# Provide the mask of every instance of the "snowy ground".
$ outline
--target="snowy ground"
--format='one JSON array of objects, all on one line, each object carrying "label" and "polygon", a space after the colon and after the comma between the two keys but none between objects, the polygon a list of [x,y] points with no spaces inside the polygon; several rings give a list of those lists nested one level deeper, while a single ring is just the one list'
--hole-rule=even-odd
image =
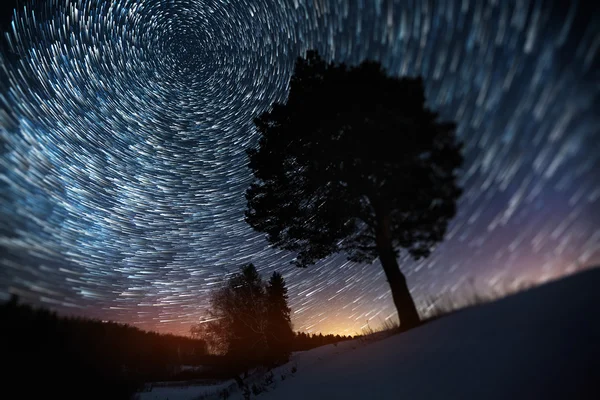
[{"label": "snowy ground", "polygon": [[[600,360],[600,269],[594,269],[485,305],[465,310],[405,333],[381,339],[354,340],[295,354],[290,363],[273,371],[273,383],[265,384],[265,376],[257,376],[254,382],[258,387],[264,386],[267,391],[259,394],[258,399],[362,399],[589,399],[600,398]],[[217,388],[203,387],[179,389],[170,388],[143,394],[142,400],[196,399],[202,394],[214,393],[204,398],[216,398],[224,386],[229,385],[231,399],[243,398],[232,381]]]},{"label": "snowy ground", "polygon": [[204,397],[209,398],[217,398],[221,392],[234,384],[234,381],[228,381],[221,384],[206,386],[199,385],[185,386],[154,386],[151,391],[139,393],[137,399],[142,400],[186,400],[199,399]]}]

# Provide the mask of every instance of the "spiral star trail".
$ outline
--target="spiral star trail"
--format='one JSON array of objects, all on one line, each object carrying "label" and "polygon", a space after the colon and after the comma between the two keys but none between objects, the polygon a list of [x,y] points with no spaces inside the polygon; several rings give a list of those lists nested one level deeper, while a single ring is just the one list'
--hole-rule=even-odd
[{"label": "spiral star trail", "polygon": [[552,278],[600,262],[600,67],[600,20],[598,9],[587,2],[509,1],[146,0],[53,0],[17,7],[6,27],[5,50],[0,56],[0,291],[5,299],[14,292],[24,301],[75,314],[130,323],[148,329],[184,334],[206,312],[208,293],[239,266],[252,261],[265,276],[278,269],[288,281],[295,330],[355,333],[369,320],[373,324],[395,315],[391,296],[380,266],[355,264],[336,254],[307,269],[297,269],[289,263],[295,255],[274,249],[244,222],[244,192],[252,180],[245,151],[259,141],[251,120],[276,102],[285,102],[295,59],[314,47],[328,60],[353,65],[367,59],[380,61],[391,75],[423,75],[429,106],[458,123],[457,135],[465,142],[465,164],[460,177],[465,191],[444,242],[425,260],[414,262],[402,253],[399,261],[418,304],[435,293],[458,292],[473,279],[488,290]]}]

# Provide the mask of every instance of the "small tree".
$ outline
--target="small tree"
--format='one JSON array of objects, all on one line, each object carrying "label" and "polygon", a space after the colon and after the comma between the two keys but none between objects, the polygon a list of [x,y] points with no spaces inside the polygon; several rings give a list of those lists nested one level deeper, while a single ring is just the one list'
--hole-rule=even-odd
[{"label": "small tree", "polygon": [[224,355],[227,353],[229,346],[230,339],[229,338],[230,334],[228,330],[229,327],[226,319],[213,318],[215,314],[211,310],[211,317],[201,320],[200,323],[193,325],[190,329],[191,336],[197,339],[203,340],[206,344],[207,349],[211,354]]},{"label": "small tree", "polygon": [[212,353],[227,355],[230,359],[230,365],[238,371],[247,371],[250,367],[267,363],[276,363],[287,359],[291,350],[293,334],[291,329],[290,312],[287,302],[287,290],[283,277],[277,272],[273,274],[266,287],[253,264],[248,264],[240,269],[240,272],[229,278],[223,287],[211,293],[209,317],[191,328],[192,335],[205,341]]},{"label": "small tree", "polygon": [[229,344],[229,355],[240,360],[245,367],[262,362],[267,350],[267,324],[265,310],[265,298],[264,285],[261,278],[253,264],[249,264],[241,269],[241,273],[236,275],[229,281],[227,295],[218,301],[227,306],[232,312],[230,328],[232,332],[232,337]]},{"label": "small tree", "polygon": [[210,299],[211,306],[208,318],[191,328],[191,333],[196,337],[204,339],[213,353],[224,354],[230,357],[236,368],[244,370],[263,361],[267,350],[267,328],[264,285],[261,278],[253,264],[248,264],[240,269],[240,272],[232,276],[226,283],[224,287],[213,292]]},{"label": "small tree", "polygon": [[455,138],[455,123],[437,123],[438,115],[426,108],[423,84],[420,78],[397,78],[387,76],[378,63],[365,62],[354,68],[326,63],[314,52],[308,52],[306,59],[298,58],[290,84],[290,92],[286,105],[277,104],[254,121],[261,136],[258,148],[249,150],[250,168],[256,178],[246,193],[247,204],[246,221],[257,231],[266,233],[268,241],[274,245],[297,253],[296,265],[304,267],[336,252],[345,252],[352,261],[371,262],[379,258],[389,284],[403,330],[419,324],[419,317],[405,279],[397,264],[398,248],[404,248],[416,259],[428,256],[433,246],[443,239],[449,220],[455,215],[456,203],[461,191],[457,186],[455,172],[462,162],[460,147]]},{"label": "small tree", "polygon": [[269,359],[274,362],[287,361],[290,353],[294,336],[292,328],[290,315],[291,311],[288,305],[288,301],[287,288],[283,277],[279,272],[274,272],[266,286],[267,339],[269,351]]}]

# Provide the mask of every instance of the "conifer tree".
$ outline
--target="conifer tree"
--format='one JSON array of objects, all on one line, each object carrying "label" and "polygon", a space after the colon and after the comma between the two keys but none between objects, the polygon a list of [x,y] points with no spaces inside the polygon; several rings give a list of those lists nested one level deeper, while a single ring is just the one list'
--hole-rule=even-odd
[{"label": "conifer tree", "polygon": [[269,350],[269,358],[271,362],[287,361],[290,353],[294,334],[292,328],[290,315],[291,311],[287,301],[288,300],[287,289],[284,279],[280,273],[274,272],[269,281],[266,287],[266,300],[267,326],[267,342]]}]

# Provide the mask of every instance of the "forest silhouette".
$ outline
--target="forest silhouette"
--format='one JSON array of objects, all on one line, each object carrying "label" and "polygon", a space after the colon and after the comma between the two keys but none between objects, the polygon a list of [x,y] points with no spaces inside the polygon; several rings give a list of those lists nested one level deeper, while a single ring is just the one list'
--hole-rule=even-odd
[{"label": "forest silhouette", "polygon": [[[274,325],[267,340],[273,347],[269,353],[264,346],[256,348],[248,340],[256,337],[253,332],[242,330],[241,337],[237,337],[235,351],[226,351],[220,354],[210,354],[205,340],[197,329],[192,329],[195,338],[148,332],[128,325],[77,317],[65,317],[44,308],[35,308],[26,304],[20,304],[17,296],[13,296],[11,300],[0,305],[1,337],[1,350],[5,371],[5,393],[22,393],[25,398],[42,398],[81,399],[83,392],[86,399],[129,399],[136,392],[142,390],[151,382],[185,381],[210,382],[234,379],[244,388],[244,375],[253,367],[278,365],[286,361],[291,352],[308,350],[320,346],[351,339],[350,336],[297,333],[288,330],[282,337],[277,317],[271,319]],[[278,288],[276,283],[278,278],[271,278],[271,290]],[[196,367],[185,371],[181,366]],[[250,353],[261,357],[249,358]],[[279,342],[283,336],[286,342]]]}]

